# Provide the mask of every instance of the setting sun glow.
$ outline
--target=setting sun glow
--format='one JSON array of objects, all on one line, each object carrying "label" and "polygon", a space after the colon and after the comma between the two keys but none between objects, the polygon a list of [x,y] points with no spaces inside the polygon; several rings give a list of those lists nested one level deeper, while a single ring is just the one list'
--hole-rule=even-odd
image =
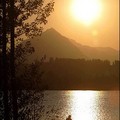
[{"label": "setting sun glow", "polygon": [[101,5],[100,0],[73,0],[73,2],[71,8],[72,14],[75,19],[82,22],[87,25],[89,25],[95,21],[97,19],[98,19],[101,13]]}]

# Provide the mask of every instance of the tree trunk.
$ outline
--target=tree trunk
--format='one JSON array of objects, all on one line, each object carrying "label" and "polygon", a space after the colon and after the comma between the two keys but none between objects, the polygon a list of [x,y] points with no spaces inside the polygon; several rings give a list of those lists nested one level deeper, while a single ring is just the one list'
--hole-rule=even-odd
[{"label": "tree trunk", "polygon": [[10,57],[10,61],[11,65],[10,63],[11,73],[11,78],[12,90],[12,94],[13,108],[13,119],[16,120],[17,120],[18,116],[18,112],[17,99],[17,91],[16,86],[15,71],[14,56],[14,45],[15,47],[14,40],[14,0],[10,0],[10,20],[11,34],[11,44]]},{"label": "tree trunk", "polygon": [[7,74],[8,76],[7,71],[7,62],[6,47],[6,1],[4,0],[2,0],[2,7],[1,5],[2,9],[2,14],[3,12],[2,19],[2,71],[3,75],[2,73],[3,77],[2,75],[3,83],[3,89],[4,97],[3,95],[4,105],[4,120],[9,120],[9,116],[8,105],[8,81]]}]

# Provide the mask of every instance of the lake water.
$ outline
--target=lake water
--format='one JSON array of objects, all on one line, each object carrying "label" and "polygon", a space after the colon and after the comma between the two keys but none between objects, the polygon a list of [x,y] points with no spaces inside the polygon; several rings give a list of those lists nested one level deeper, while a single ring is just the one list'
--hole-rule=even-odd
[{"label": "lake water", "polygon": [[72,116],[72,120],[119,120],[119,92],[117,91],[45,91],[44,93],[45,97],[44,99],[45,111],[41,119],[44,120],[66,120],[66,118],[69,114],[70,115]]}]

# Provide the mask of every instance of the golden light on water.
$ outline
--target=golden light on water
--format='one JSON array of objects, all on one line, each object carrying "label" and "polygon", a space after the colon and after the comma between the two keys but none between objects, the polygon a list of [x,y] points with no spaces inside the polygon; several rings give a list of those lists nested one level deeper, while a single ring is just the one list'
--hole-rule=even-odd
[{"label": "golden light on water", "polygon": [[99,18],[100,14],[101,14],[102,8],[100,0],[73,0],[73,2],[71,6],[71,10],[73,17],[77,20],[82,22],[87,25],[89,25],[95,21],[95,20]]},{"label": "golden light on water", "polygon": [[97,93],[93,91],[73,91],[71,92],[72,96],[71,100],[72,106],[73,109],[71,110],[72,118],[74,120],[95,120],[95,116],[93,115],[98,114],[94,112],[97,112],[93,106],[91,105],[96,104],[98,104],[94,102],[96,102]]}]

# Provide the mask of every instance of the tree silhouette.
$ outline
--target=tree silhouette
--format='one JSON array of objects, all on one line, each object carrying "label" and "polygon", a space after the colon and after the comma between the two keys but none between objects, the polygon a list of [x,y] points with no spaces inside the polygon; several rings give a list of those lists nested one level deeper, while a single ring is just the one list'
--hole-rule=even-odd
[{"label": "tree silhouette", "polygon": [[1,31],[0,38],[1,36],[0,41],[2,42],[0,42],[2,45],[2,59],[1,59],[3,64],[2,65],[2,71],[0,71],[4,74],[2,74],[2,78],[4,78],[3,81],[4,88],[3,89],[4,97],[3,95],[4,105],[4,117],[5,115],[4,119],[7,120],[8,118],[8,87],[7,89],[8,85],[7,87],[8,83],[8,82],[7,78],[8,80],[7,75],[7,62],[6,47],[6,42],[7,44],[6,37],[6,6],[5,2],[1,1],[0,2],[0,10],[1,8],[0,12],[3,12],[1,13],[0,13],[1,23],[2,21],[1,28],[2,30]]},{"label": "tree silhouette", "polygon": [[[55,1],[50,1],[49,3],[45,4],[44,5],[44,0],[5,0],[7,1],[1,0],[0,3],[1,8],[2,6],[2,10],[0,10],[0,17],[2,20],[2,29],[3,27],[2,34],[2,40],[0,40],[0,42],[2,50],[0,50],[1,53],[2,51],[2,59],[3,59],[2,63],[3,67],[2,68],[4,85],[4,104],[5,114],[4,116],[5,120],[7,120],[9,119],[8,112],[8,81],[7,77],[8,75],[12,86],[11,84],[12,91],[13,111],[13,116],[14,120],[17,120],[17,94],[16,89],[15,70],[15,63],[17,61],[16,57],[17,55],[20,59],[21,55],[23,57],[22,53],[18,55],[15,54],[15,48],[20,49],[21,49],[20,41],[23,40],[23,36],[25,36],[29,38],[33,37],[37,35],[41,35],[43,28],[43,24],[44,26],[47,22],[47,18],[53,10],[54,2]],[[9,60],[10,58],[10,66],[8,69],[7,63]],[[9,76],[7,73],[8,70],[12,71],[9,74]],[[25,52],[31,52],[29,50]],[[9,57],[9,59],[7,56],[7,52]],[[32,53],[34,50],[35,49],[32,49]],[[11,44],[9,45],[7,47],[7,44]]]}]

